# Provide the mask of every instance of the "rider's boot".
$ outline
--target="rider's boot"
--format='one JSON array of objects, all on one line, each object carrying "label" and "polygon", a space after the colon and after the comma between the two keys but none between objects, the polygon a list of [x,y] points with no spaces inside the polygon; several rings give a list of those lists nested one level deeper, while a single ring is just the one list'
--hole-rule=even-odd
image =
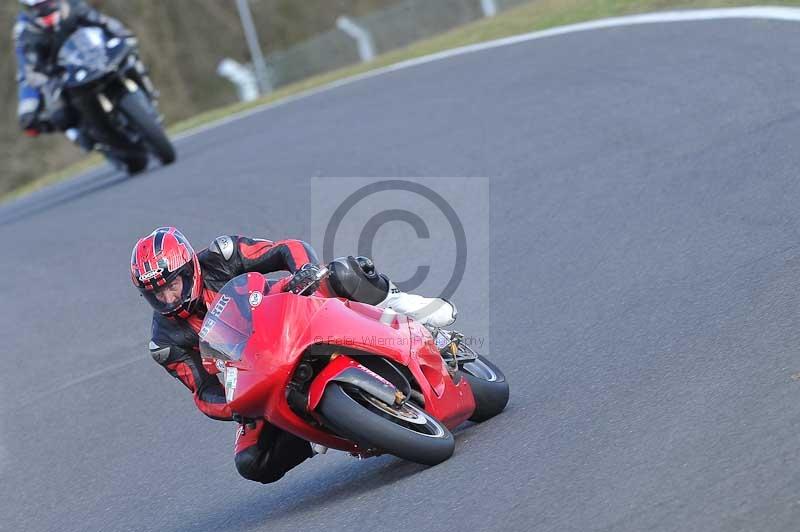
[{"label": "rider's boot", "polygon": [[127,165],[115,155],[106,147],[101,144],[96,143],[83,129],[77,128],[70,128],[64,131],[65,136],[84,151],[88,153],[96,149],[101,152],[109,164],[118,171],[123,172],[127,172]]},{"label": "rider's boot", "polygon": [[430,298],[401,291],[396,285],[387,278],[389,289],[387,297],[375,306],[382,308],[388,308],[397,312],[411,317],[425,326],[439,328],[448,326],[455,322],[457,315],[457,310],[454,304],[443,298]]},{"label": "rider's boot", "polygon": [[337,258],[327,266],[332,270],[330,282],[333,292],[342,297],[388,309],[411,317],[428,327],[437,328],[448,326],[455,321],[457,313],[455,306],[444,298],[429,298],[404,292],[391,282],[386,275],[377,272],[373,262],[365,257],[350,257]]},{"label": "rider's boot", "polygon": [[91,152],[95,147],[95,142],[83,129],[77,128],[70,128],[64,131],[64,133],[67,138],[86,152]]}]

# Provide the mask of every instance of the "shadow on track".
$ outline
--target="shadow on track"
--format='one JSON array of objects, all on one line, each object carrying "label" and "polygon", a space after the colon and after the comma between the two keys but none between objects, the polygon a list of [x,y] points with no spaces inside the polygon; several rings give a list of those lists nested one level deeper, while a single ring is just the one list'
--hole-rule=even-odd
[{"label": "shadow on track", "polygon": [[[289,518],[311,509],[323,509],[360,496],[380,488],[391,485],[432,468],[386,455],[372,458],[356,464],[356,458],[351,462],[342,462],[333,467],[326,468],[318,475],[292,483],[291,470],[285,478],[272,485],[265,485],[252,497],[240,500],[237,504],[225,507],[223,512],[201,521],[177,528],[172,532],[194,532],[228,530],[250,530],[265,526],[272,520]],[[477,424],[468,423],[454,431],[456,441]]]},{"label": "shadow on track", "polygon": [[429,468],[388,456],[369,459],[363,463],[343,462],[334,467],[325,468],[320,474],[299,482],[291,482],[292,471],[275,485],[265,485],[253,497],[240,499],[236,504],[222,508],[219,513],[199,522],[194,522],[173,530],[176,532],[191,532],[229,530],[248,530],[267,525],[271,520],[287,518],[310,509],[321,509],[362,495],[383,486],[388,486]]},{"label": "shadow on track", "polygon": [[30,198],[24,197],[13,201],[6,206],[0,207],[0,226],[9,225],[57,207],[93,194],[142,175],[150,175],[163,169],[164,167],[151,162],[152,167],[137,176],[129,176],[106,165],[88,173],[86,178],[61,184],[54,185],[33,193]]}]

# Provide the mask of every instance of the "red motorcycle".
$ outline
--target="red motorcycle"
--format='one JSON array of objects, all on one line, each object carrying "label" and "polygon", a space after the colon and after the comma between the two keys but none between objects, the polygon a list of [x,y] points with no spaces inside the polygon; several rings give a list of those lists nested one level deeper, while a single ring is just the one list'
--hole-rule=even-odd
[{"label": "red motorcycle", "polygon": [[[288,278],[273,284],[257,272],[234,277],[219,293],[206,316],[200,334],[203,361],[219,370],[232,411],[243,420],[263,418],[277,427],[316,444],[366,457],[386,453],[418,463],[433,465],[448,459],[455,449],[451,429],[468,420],[483,421],[501,412],[508,401],[509,389],[503,373],[483,356],[475,353],[456,332],[430,330],[406,316],[364,304],[338,298],[297,295],[284,291]],[[321,282],[328,272],[323,269],[316,280]]]}]

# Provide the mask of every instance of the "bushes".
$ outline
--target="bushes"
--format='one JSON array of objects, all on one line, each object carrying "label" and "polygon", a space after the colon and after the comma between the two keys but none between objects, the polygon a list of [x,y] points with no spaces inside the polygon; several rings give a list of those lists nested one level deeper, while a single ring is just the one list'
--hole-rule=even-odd
[{"label": "bushes", "polygon": [[[216,67],[221,59],[228,57],[247,63],[249,57],[234,0],[93,0],[89,2],[104,12],[121,20],[139,36],[142,54],[162,95],[161,107],[169,123],[236,101],[236,91],[229,83],[216,75]],[[15,63],[12,59],[11,29],[17,10],[17,1],[0,2],[0,15],[7,37],[0,39],[0,77],[1,125],[0,132],[0,195],[24,183],[79,159],[82,154],[68,142],[54,135],[34,140],[21,136],[16,123],[16,100]],[[250,0],[252,12],[259,31],[265,53],[279,50],[334,27],[336,17],[341,14],[361,15],[373,9],[388,6],[397,0]]]}]

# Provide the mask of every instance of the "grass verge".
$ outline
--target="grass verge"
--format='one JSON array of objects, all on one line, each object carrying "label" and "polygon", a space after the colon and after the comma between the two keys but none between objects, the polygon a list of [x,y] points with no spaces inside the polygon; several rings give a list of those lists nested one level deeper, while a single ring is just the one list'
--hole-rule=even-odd
[{"label": "grass verge", "polygon": [[[407,60],[458,47],[553,27],[601,18],[671,9],[688,8],[733,7],[757,3],[752,0],[537,0],[500,13],[494,17],[478,21],[382,55],[370,62],[358,64],[315,76],[287,86],[254,101],[236,104],[208,111],[170,126],[169,133],[173,135],[211,123],[236,113],[277,101],[346,78]],[[64,169],[32,181],[0,197],[0,203],[6,203],[98,165],[103,159],[97,155],[93,155]],[[769,1],[770,5],[799,6],[800,0]]]}]

